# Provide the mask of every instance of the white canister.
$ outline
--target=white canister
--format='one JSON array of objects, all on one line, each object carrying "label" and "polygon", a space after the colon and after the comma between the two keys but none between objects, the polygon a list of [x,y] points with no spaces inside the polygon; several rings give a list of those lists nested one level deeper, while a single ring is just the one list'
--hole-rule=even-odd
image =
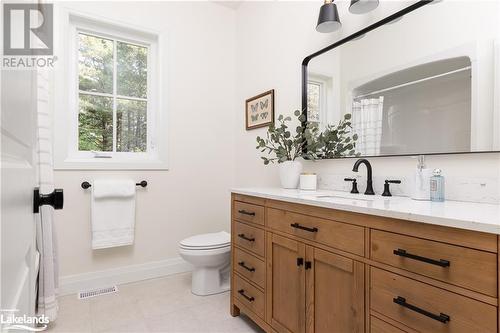
[{"label": "white canister", "polygon": [[303,190],[308,190],[315,191],[317,188],[317,175],[313,173],[302,173],[300,176],[300,189]]}]

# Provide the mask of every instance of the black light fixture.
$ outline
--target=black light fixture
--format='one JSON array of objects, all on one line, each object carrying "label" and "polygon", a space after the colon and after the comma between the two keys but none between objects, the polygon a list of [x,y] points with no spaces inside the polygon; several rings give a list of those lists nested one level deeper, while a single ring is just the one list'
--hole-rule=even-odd
[{"label": "black light fixture", "polygon": [[373,10],[378,7],[379,1],[377,0],[351,0],[351,5],[350,3],[349,11],[354,14],[364,14],[369,12]]},{"label": "black light fixture", "polygon": [[321,6],[317,24],[316,31],[323,33],[329,33],[338,30],[341,26],[341,24],[336,4],[333,3],[333,0],[325,0],[324,4]]}]

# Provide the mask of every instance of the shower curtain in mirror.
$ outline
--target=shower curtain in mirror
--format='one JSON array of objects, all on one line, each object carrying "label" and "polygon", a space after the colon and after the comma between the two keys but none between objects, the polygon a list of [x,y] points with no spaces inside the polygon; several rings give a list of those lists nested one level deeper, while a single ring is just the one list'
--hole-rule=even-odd
[{"label": "shower curtain in mirror", "polygon": [[360,153],[363,156],[374,156],[380,154],[380,150],[382,134],[383,102],[385,97],[381,96],[377,98],[354,100],[352,107],[352,121],[353,133],[358,134],[358,139],[356,142],[356,152]]},{"label": "shower curtain in mirror", "polygon": [[[36,215],[36,244],[39,255],[39,269],[37,295],[37,315],[46,315],[51,322],[57,318],[58,306],[57,300],[58,280],[58,258],[55,228],[53,221],[53,207],[46,205],[40,207],[40,212]],[[43,71],[38,71],[37,76],[37,87],[38,131],[37,136],[38,140],[37,144],[38,160],[38,181],[41,193],[50,193],[54,190],[53,169],[52,146],[51,114],[49,104],[49,81],[48,74]]]}]

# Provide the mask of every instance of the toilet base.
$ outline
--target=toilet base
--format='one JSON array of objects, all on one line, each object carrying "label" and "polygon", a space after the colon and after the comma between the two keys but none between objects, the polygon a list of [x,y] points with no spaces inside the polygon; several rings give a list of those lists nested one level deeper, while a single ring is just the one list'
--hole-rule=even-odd
[{"label": "toilet base", "polygon": [[219,268],[202,267],[200,268],[195,268],[192,273],[192,283],[191,290],[193,294],[200,296],[205,296],[217,294],[225,292],[230,289],[229,276],[229,271]]}]

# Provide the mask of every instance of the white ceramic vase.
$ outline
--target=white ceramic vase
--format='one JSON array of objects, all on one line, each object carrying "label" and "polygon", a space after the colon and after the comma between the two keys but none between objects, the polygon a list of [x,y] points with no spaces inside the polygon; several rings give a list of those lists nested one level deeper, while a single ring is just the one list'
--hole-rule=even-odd
[{"label": "white ceramic vase", "polygon": [[279,168],[280,178],[282,188],[289,189],[296,189],[299,184],[300,175],[302,171],[303,167],[301,162],[297,161],[286,161],[279,164]]}]

